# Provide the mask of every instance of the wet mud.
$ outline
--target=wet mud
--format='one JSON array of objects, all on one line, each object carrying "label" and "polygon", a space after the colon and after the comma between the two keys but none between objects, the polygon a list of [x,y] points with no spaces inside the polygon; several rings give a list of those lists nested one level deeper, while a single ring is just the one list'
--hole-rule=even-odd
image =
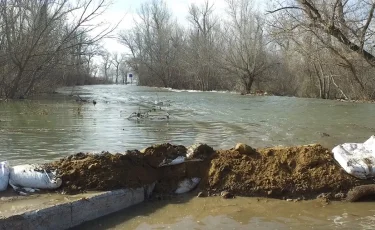
[{"label": "wet mud", "polygon": [[[63,193],[72,194],[93,190],[110,190],[122,188],[132,188],[144,186],[156,182],[154,193],[167,195],[174,193],[180,181],[186,178],[198,177],[202,179],[196,192],[202,192],[208,195],[219,195],[223,191],[242,196],[250,196],[269,197],[283,199],[291,198],[312,199],[323,193],[330,199],[344,199],[345,195],[338,196],[337,194],[345,194],[355,186],[373,183],[370,181],[357,179],[345,173],[335,161],[331,152],[327,149],[318,144],[301,146],[264,148],[255,149],[243,144],[239,144],[234,148],[227,150],[214,150],[205,144],[193,149],[166,143],[168,144],[155,145],[140,151],[134,150],[123,153],[111,154],[107,152],[99,154],[81,153],[69,156],[46,165],[47,168],[56,169],[64,182],[60,189]],[[187,161],[181,164],[160,167],[177,157],[187,157]]]}]

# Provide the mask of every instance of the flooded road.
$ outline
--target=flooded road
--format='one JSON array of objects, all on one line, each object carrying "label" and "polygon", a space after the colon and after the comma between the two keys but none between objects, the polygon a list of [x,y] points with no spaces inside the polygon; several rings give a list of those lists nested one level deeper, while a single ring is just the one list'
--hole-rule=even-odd
[{"label": "flooded road", "polygon": [[[358,104],[324,100],[281,97],[265,97],[243,96],[234,93],[174,91],[165,89],[117,85],[98,85],[59,89],[58,94],[51,95],[46,98],[36,98],[22,101],[0,102],[0,157],[14,163],[44,162],[57,159],[76,152],[99,152],[103,150],[113,152],[123,152],[129,149],[140,149],[156,143],[170,142],[174,144],[190,145],[197,142],[207,143],[215,148],[229,148],[241,141],[255,147],[320,143],[329,148],[342,142],[362,142],[375,132],[375,123],[372,118],[375,111],[375,104]],[[153,108],[161,109],[154,103],[163,102],[161,110],[170,113],[170,120],[145,120],[137,121],[126,119],[132,112],[144,112]],[[77,95],[90,102],[81,104],[76,102],[77,96],[69,96],[70,94]],[[92,100],[98,102],[94,107]]]},{"label": "flooded road", "polygon": [[[238,142],[243,142],[255,147],[317,143],[329,148],[344,142],[362,142],[375,133],[375,123],[373,117],[375,110],[375,104],[349,103],[325,100],[281,97],[265,97],[243,96],[228,92],[193,92],[132,86],[99,85],[60,89],[57,94],[20,101],[0,102],[0,159],[10,161],[11,165],[25,163],[40,163],[58,159],[72,153],[83,152],[99,152],[103,150],[113,152],[123,152],[129,149],[140,149],[158,143],[169,142],[175,144],[190,145],[197,142],[207,143],[215,148],[230,148]],[[147,203],[138,206],[84,225],[81,229],[321,229],[375,229],[375,209],[373,203],[360,203],[356,204],[336,203],[326,206],[316,201],[292,203],[284,201],[248,198],[237,198],[233,200],[223,200],[219,198],[207,198],[203,199],[182,197],[176,200]],[[155,109],[170,113],[169,120],[128,120],[128,116],[134,112],[144,112]],[[77,95],[89,103],[76,103]],[[98,104],[93,104],[94,99]]]},{"label": "flooded road", "polygon": [[197,198],[182,197],[169,201],[165,201],[147,202],[120,212],[85,224],[76,228],[85,230],[94,229],[134,229],[138,230],[159,229],[200,229],[204,230],[249,229],[260,230],[277,229],[281,230],[292,229],[304,230],[305,229],[374,229],[375,225],[375,211],[373,203],[354,203],[334,202],[328,205],[324,204],[318,200],[297,202],[289,202],[280,200],[249,198],[238,197],[231,200],[225,200],[219,197]]}]

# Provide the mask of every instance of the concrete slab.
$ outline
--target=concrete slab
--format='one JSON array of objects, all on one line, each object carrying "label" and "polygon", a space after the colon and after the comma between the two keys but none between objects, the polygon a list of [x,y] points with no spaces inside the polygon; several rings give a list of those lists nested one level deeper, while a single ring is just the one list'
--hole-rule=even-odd
[{"label": "concrete slab", "polygon": [[136,204],[143,202],[145,198],[144,195],[144,188],[138,188],[136,189],[118,190],[112,191],[92,197],[91,199],[82,199],[71,203],[72,208],[71,213],[72,220],[71,221],[72,226],[76,226],[84,222],[98,218],[111,213],[116,212],[123,209]]},{"label": "concrete slab", "polygon": [[144,188],[130,189],[121,189],[112,191],[81,194],[75,196],[71,196],[55,194],[45,194],[35,197],[19,197],[14,200],[4,201],[0,202],[0,230],[4,229],[14,229],[37,230],[52,229],[57,230],[70,228],[91,220],[116,212],[136,204],[143,202],[145,198],[153,187],[153,184]]},{"label": "concrete slab", "polygon": [[81,199],[91,198],[92,197],[104,193],[102,192],[90,192],[82,194],[72,195],[63,195],[59,193],[52,192],[46,193],[37,193],[26,196],[20,196],[12,190],[8,190],[8,191],[0,193],[0,218],[4,218],[9,217],[14,215],[18,215],[26,212],[45,208],[60,204],[72,202]]}]

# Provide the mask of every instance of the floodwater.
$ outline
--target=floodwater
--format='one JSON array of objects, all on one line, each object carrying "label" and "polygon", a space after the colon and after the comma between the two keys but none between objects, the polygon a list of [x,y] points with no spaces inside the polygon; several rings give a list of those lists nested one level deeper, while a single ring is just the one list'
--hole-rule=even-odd
[{"label": "floodwater", "polygon": [[[44,162],[60,158],[69,154],[80,152],[100,152],[104,150],[112,152],[123,152],[130,149],[141,149],[157,143],[169,142],[175,144],[190,145],[197,142],[202,142],[217,148],[230,148],[238,142],[243,142],[255,147],[320,143],[329,148],[344,142],[362,142],[375,132],[375,123],[373,117],[375,113],[375,104],[350,103],[326,100],[268,96],[264,97],[244,96],[232,93],[212,92],[191,92],[133,86],[113,85],[99,85],[60,89],[58,94],[27,100],[7,102],[0,102],[0,159],[7,160],[12,164]],[[134,112],[144,112],[153,108],[161,109],[154,104],[158,102],[163,102],[162,111],[170,113],[168,120],[128,120],[129,115]],[[78,95],[90,103],[79,104],[70,94]],[[92,99],[98,102],[95,106],[91,103]]]},{"label": "floodwater", "polygon": [[[60,89],[57,94],[28,100],[5,102],[0,100],[0,160],[9,160],[11,165],[26,163],[40,163],[57,159],[73,153],[82,152],[99,152],[103,150],[113,152],[123,152],[129,149],[141,149],[154,144],[168,142],[175,144],[190,145],[197,142],[202,142],[217,148],[231,148],[238,142],[246,143],[254,147],[319,143],[329,148],[344,142],[362,142],[375,133],[375,123],[373,117],[375,113],[375,104],[350,103],[326,100],[268,96],[264,97],[244,96],[228,92],[191,92],[133,86],[113,85],[99,85]],[[325,206],[317,201],[292,202],[249,198],[237,198],[233,200],[224,200],[220,198],[204,198],[204,199],[180,197],[176,200],[153,202],[148,202],[84,225],[79,228],[88,229],[324,229],[375,229],[375,209],[373,203],[335,203]],[[132,120],[126,119],[134,112],[144,112],[153,109],[169,113],[169,119],[150,119]],[[79,104],[71,94],[78,95],[89,102]],[[161,106],[154,105],[162,102]],[[98,104],[93,104],[94,99]]]},{"label": "floodwater", "polygon": [[354,203],[334,202],[327,205],[318,200],[296,202],[289,202],[280,200],[249,198],[238,197],[230,200],[226,200],[219,197],[199,198],[190,198],[185,196],[167,201],[146,202],[144,203],[87,223],[75,228],[82,230],[117,229],[127,229],[145,230],[152,229],[176,229],[180,230],[201,229],[207,230],[246,229],[263,230],[276,229],[280,230],[293,229],[301,230],[308,229],[375,229],[375,209],[373,203]]}]

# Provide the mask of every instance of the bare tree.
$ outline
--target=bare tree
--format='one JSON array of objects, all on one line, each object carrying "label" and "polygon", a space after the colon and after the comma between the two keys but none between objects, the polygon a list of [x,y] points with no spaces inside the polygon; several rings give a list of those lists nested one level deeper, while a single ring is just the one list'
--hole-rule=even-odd
[{"label": "bare tree", "polygon": [[130,71],[129,67],[126,61],[127,57],[126,53],[121,55],[121,59],[122,61],[120,62],[119,71],[120,69],[120,74],[122,77],[122,84],[128,85],[126,84],[128,84],[127,79],[128,74]]},{"label": "bare tree", "polygon": [[174,45],[174,34],[176,30],[173,27],[173,23],[171,19],[171,14],[166,5],[163,1],[153,1],[150,3],[142,5],[139,12],[140,22],[137,22],[135,28],[129,31],[123,31],[119,36],[119,40],[131,51],[132,59],[127,61],[138,74],[140,82],[145,85],[156,85],[165,87],[169,87],[173,81],[174,65],[174,56],[176,49]]},{"label": "bare tree", "polygon": [[263,29],[264,25],[264,21],[253,9],[252,2],[248,0],[228,0],[228,12],[230,19],[227,24],[228,28],[223,34],[225,40],[224,59],[223,57],[224,63],[223,68],[235,76],[237,76],[246,94],[250,92],[255,80],[260,81],[266,70],[272,65],[269,61],[266,51],[266,43]]},{"label": "bare tree", "polygon": [[123,57],[124,56],[120,55],[116,52],[112,54],[112,58],[111,60],[113,67],[114,65],[115,71],[115,84],[118,84],[118,82],[120,74],[120,66],[124,60],[122,59]]},{"label": "bare tree", "polygon": [[220,46],[220,21],[214,14],[214,5],[207,0],[200,6],[194,4],[190,5],[188,19],[190,23],[190,26],[187,51],[186,56],[187,54],[188,73],[194,81],[194,86],[201,90],[210,90],[220,88],[221,82],[223,75],[219,69],[219,60],[218,62],[221,47]]},{"label": "bare tree", "polygon": [[[9,98],[22,97],[35,91],[42,86],[46,84],[50,86],[57,83],[61,80],[60,74],[52,74],[57,72],[65,66],[71,65],[72,55],[77,57],[75,59],[77,65],[82,62],[82,53],[84,46],[92,44],[99,40],[113,30],[113,27],[106,27],[101,29],[95,34],[92,32],[101,25],[93,25],[92,20],[101,15],[108,5],[105,0],[94,2],[93,0],[79,1],[74,5],[67,0],[45,1],[21,0],[12,0],[10,1],[2,1],[0,5],[0,25],[2,50],[0,51],[1,69],[0,74],[5,73],[0,78],[2,82],[0,91],[2,95]],[[86,35],[89,33],[93,34],[90,36]]]},{"label": "bare tree", "polygon": [[[362,72],[364,68],[358,66],[366,66],[361,62],[361,58],[368,63],[369,66],[375,67],[375,62],[373,46],[374,42],[374,25],[373,20],[374,16],[375,2],[364,0],[357,1],[337,0],[324,1],[320,0],[294,0],[285,2],[269,12],[276,15],[272,25],[279,32],[284,31],[291,37],[297,38],[296,35],[309,34],[306,36],[314,36],[316,43],[323,45],[324,49],[328,50],[330,59],[335,61],[335,68],[336,72],[340,72],[340,77],[343,72],[347,79],[343,78],[339,79],[342,85],[349,85],[346,90],[357,98],[368,98],[374,90],[366,83],[370,81]],[[338,84],[334,84],[338,91],[344,92]],[[286,20],[290,23],[288,25],[284,24]],[[327,74],[330,76],[335,76],[335,74]],[[331,78],[332,84],[335,79]],[[319,72],[322,72],[320,68]]]},{"label": "bare tree", "polygon": [[102,68],[106,84],[110,82],[109,78],[109,74],[112,63],[111,58],[111,56],[109,52],[106,51],[102,53]]}]

